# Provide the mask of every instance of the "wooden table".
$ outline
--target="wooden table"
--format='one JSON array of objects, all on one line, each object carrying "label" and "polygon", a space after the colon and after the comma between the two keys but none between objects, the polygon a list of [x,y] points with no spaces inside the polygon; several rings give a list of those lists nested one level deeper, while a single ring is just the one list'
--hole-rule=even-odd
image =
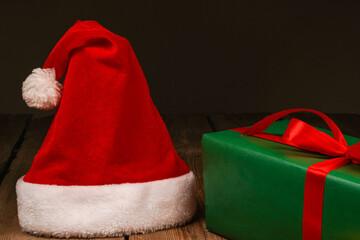
[{"label": "wooden table", "polygon": [[[32,119],[31,115],[16,115],[0,114],[0,226],[0,240],[18,240],[39,239],[38,237],[32,236],[21,232],[18,222],[15,189],[15,184],[18,178],[25,174],[30,168],[32,161],[42,142],[51,123],[52,117],[38,118]],[[217,131],[229,129],[241,126],[251,125],[268,114],[264,113],[258,113],[256,114],[234,114],[226,115],[222,114],[208,115],[173,115],[165,116],[164,119],[173,141],[175,148],[182,159],[184,159],[196,176],[197,184],[197,194],[198,210],[196,215],[190,223],[182,227],[145,234],[140,234],[122,237],[117,239],[194,239],[225,239],[208,231],[205,226],[204,199],[201,156],[201,142],[202,134]],[[329,114],[338,125],[344,134],[360,137],[360,115],[348,114]],[[301,114],[301,119],[316,126],[322,127],[326,127],[324,123],[318,118],[308,114]]]}]

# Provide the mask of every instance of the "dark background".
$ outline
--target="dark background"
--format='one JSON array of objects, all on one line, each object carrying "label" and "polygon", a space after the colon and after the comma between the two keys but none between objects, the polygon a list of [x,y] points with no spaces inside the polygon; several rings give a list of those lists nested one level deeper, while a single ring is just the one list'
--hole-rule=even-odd
[{"label": "dark background", "polygon": [[0,88],[0,112],[7,113],[31,112],[39,116],[53,113],[28,109],[21,97],[21,84],[33,68],[40,67],[56,43],[62,36],[77,20],[95,20],[111,31],[129,39],[147,78],[153,100],[161,113],[215,113],[272,112],[294,107],[305,107],[327,112],[337,112],[360,113],[359,103],[360,80],[360,24],[359,4],[344,2],[315,1],[308,3],[301,1],[161,1],[5,1],[0,5],[1,55]]}]

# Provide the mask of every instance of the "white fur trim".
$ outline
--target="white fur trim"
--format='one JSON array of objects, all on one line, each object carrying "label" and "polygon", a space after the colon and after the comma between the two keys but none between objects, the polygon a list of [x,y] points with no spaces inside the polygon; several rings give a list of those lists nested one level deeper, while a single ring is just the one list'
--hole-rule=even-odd
[{"label": "white fur trim", "polygon": [[59,103],[61,98],[62,90],[62,86],[56,79],[56,74],[54,68],[50,68],[46,69],[36,68],[32,72],[26,79],[23,83],[22,88],[22,94],[23,98],[29,107],[36,108],[44,110],[49,110],[55,108]]},{"label": "white fur trim", "polygon": [[190,220],[196,211],[195,177],[190,171],[188,174],[173,178],[142,183],[133,183],[93,186],[65,186],[36,184],[25,182],[20,177],[16,186],[19,222],[23,231],[38,235],[61,237],[103,237],[127,235],[148,232],[177,226],[185,223]]}]

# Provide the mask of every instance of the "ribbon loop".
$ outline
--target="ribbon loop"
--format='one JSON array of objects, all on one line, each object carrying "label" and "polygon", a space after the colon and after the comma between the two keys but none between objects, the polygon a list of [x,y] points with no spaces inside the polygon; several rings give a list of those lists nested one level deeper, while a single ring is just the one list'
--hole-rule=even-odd
[{"label": "ribbon loop", "polygon": [[261,132],[266,130],[272,123],[281,118],[292,113],[299,112],[310,112],[315,114],[322,118],[327,124],[332,132],[335,139],[337,141],[343,146],[347,146],[346,140],[345,139],[337,125],[326,115],[318,111],[317,111],[310,109],[304,109],[300,108],[298,109],[291,109],[279,112],[271,115],[267,117],[256,123],[245,131],[244,134],[247,135],[253,135]]},{"label": "ribbon loop", "polygon": [[293,118],[290,122],[282,138],[284,142],[290,145],[306,150],[323,154],[329,156],[335,156],[333,157],[341,156],[345,156],[347,149],[347,145],[343,145],[339,142],[329,135],[323,132],[300,120]]}]

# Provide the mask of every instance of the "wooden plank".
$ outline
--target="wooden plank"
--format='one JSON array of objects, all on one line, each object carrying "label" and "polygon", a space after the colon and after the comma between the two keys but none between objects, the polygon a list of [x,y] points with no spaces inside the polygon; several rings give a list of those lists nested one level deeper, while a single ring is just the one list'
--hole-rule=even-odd
[{"label": "wooden plank", "polygon": [[15,156],[18,149],[22,141],[21,137],[24,131],[26,125],[31,118],[31,114],[20,114],[16,115],[4,114],[0,114],[0,173],[0,184],[5,175],[7,170],[12,160]]},{"label": "wooden plank", "polygon": [[[15,159],[13,160],[8,173],[5,177],[0,187],[0,240],[29,240],[38,239],[40,238],[21,232],[18,222],[17,211],[15,188],[16,181],[30,169],[33,158],[40,147],[46,134],[51,122],[51,116],[46,118],[35,119],[30,122],[24,137],[24,140],[20,149]],[[123,238],[115,238],[118,239],[125,239]]]},{"label": "wooden plank", "polygon": [[0,186],[0,212],[2,213],[0,216],[0,240],[11,239],[35,239],[37,238],[21,232],[18,222],[15,188],[16,181],[29,170],[33,158],[40,146],[44,138],[50,123],[51,119],[47,118],[31,120],[24,137],[24,140],[16,158],[13,160],[8,173]]},{"label": "wooden plank", "polygon": [[269,115],[269,113],[251,113],[249,114],[213,114],[209,115],[209,121],[213,127],[214,131],[222,131],[235,128],[253,125],[255,123],[260,120]]},{"label": "wooden plank", "polygon": [[176,239],[225,239],[212,233],[207,230],[205,224],[204,201],[204,196],[202,172],[201,151],[201,144],[202,134],[213,131],[205,115],[173,115],[165,117],[165,122],[167,126],[175,147],[180,157],[187,163],[189,167],[194,173],[196,177],[197,187],[197,199],[198,205],[197,214],[190,223],[181,227],[144,234],[130,235],[129,240],[150,239],[169,239],[167,240]]},{"label": "wooden plank", "polygon": [[164,118],[167,126],[172,140],[175,148],[181,158],[187,163],[189,167],[194,173],[196,177],[197,191],[198,209],[200,214],[200,218],[205,216],[204,211],[204,203],[205,199],[204,196],[203,179],[202,168],[201,149],[201,145],[202,135],[213,131],[205,115],[171,115]]},{"label": "wooden plank", "polygon": [[[186,161],[191,169],[195,172],[198,188],[198,212],[194,219],[187,225],[178,228],[146,234],[132,235],[129,239],[222,239],[222,238],[205,230],[204,207],[204,198],[202,176],[201,153],[201,138],[203,133],[213,131],[208,122],[209,120],[213,128],[218,131],[243,126],[251,125],[266,116],[266,113],[259,114],[237,114],[221,115],[223,114],[211,115],[208,120],[205,115],[187,116],[168,116],[165,120],[176,149],[181,157]],[[18,178],[27,172],[31,165],[32,159],[39,148],[50,124],[51,118],[44,118],[32,120],[25,135],[23,144],[21,148],[9,169],[9,171],[0,187],[0,240],[7,239],[38,239],[38,238],[21,232],[18,223],[16,209],[15,182]],[[357,127],[360,122],[360,116],[351,114],[329,114],[339,126],[344,133],[355,136],[360,137],[360,128]],[[22,120],[15,120],[14,117],[9,117],[8,125],[4,124],[0,117],[0,126],[8,126],[0,129],[1,148],[7,144],[11,144],[6,139],[11,139],[13,143],[15,138],[12,134],[7,134],[4,129],[8,129],[19,136],[19,130],[13,130]],[[321,127],[325,127],[321,120],[314,116],[306,115],[298,117],[309,123],[317,125]]]}]

